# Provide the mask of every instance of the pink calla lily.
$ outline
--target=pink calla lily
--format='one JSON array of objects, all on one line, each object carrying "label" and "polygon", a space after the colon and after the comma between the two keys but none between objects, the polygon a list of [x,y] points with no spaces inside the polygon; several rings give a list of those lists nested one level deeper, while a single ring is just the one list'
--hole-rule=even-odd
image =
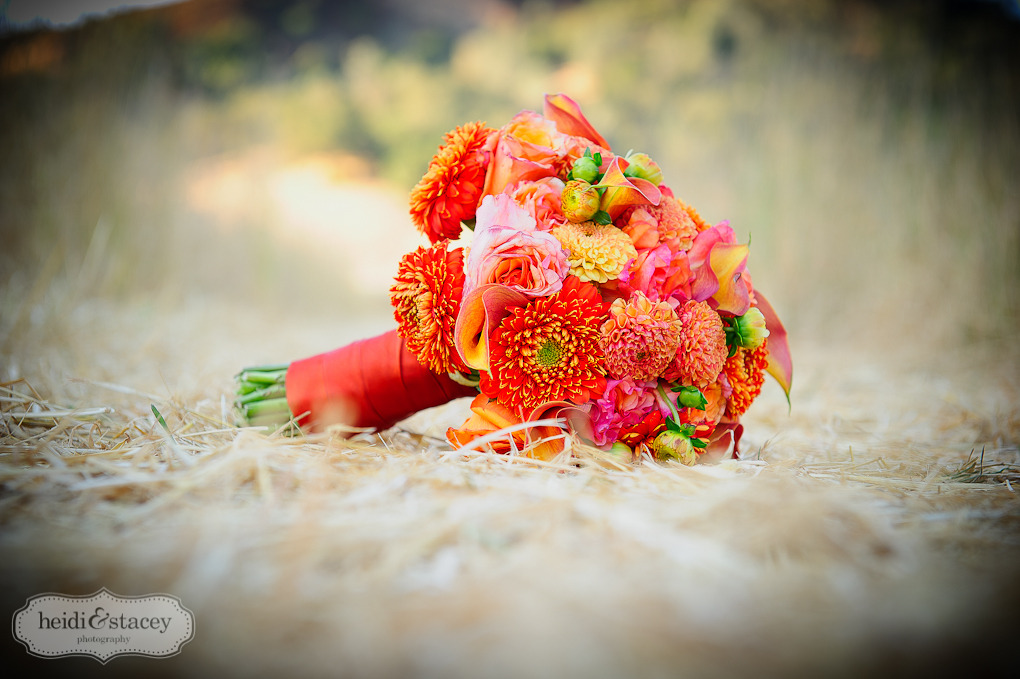
[{"label": "pink calla lily", "polygon": [[719,283],[717,291],[709,300],[718,311],[731,313],[735,316],[742,316],[750,307],[750,297],[747,285],[740,280],[745,269],[749,250],[748,245],[730,244],[723,244],[719,243],[712,250],[709,266],[714,273]]},{"label": "pink calla lily", "polygon": [[488,339],[490,334],[509,312],[507,307],[527,305],[529,299],[525,295],[506,286],[498,284],[486,284],[475,289],[464,297],[454,330],[454,340],[456,348],[466,366],[479,370],[489,370]]},{"label": "pink calla lily", "polygon": [[601,199],[600,209],[608,213],[611,219],[615,219],[628,207],[635,205],[658,205],[661,199],[661,193],[658,187],[651,182],[641,178],[625,176],[623,171],[626,166],[626,161],[614,156],[602,178],[595,186],[606,189]]},{"label": "pink calla lily", "polygon": [[735,233],[727,224],[723,223],[699,233],[689,251],[688,256],[694,276],[691,286],[692,298],[698,301],[710,300],[713,308],[736,316],[743,315],[750,307],[750,297],[747,285],[741,278],[745,270],[749,247],[737,243]]},{"label": "pink calla lily", "polygon": [[563,94],[556,94],[552,95],[546,95],[543,112],[544,116],[555,123],[558,131],[565,134],[586,138],[606,150],[610,149],[609,143],[594,128],[582,113],[579,105],[569,97]]},{"label": "pink calla lily", "polygon": [[768,364],[766,371],[773,376],[783,389],[789,405],[789,396],[792,383],[793,371],[792,358],[788,341],[788,335],[786,330],[772,306],[760,292],[755,289],[754,293],[757,303],[757,307],[765,318],[766,327],[769,332],[768,339]]}]

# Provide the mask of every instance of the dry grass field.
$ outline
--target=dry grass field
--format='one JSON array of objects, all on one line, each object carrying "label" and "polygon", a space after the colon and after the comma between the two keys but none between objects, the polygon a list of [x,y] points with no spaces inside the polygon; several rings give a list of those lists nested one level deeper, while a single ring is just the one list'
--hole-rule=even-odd
[{"label": "dry grass field", "polygon": [[[0,56],[2,94],[18,104],[0,106],[0,227],[0,569],[2,610],[10,615],[37,593],[173,593],[196,615],[196,636],[172,659],[34,659],[12,638],[3,640],[5,662],[26,672],[86,676],[611,677],[1012,676],[1020,621],[1020,210],[1016,54],[996,42],[1001,23],[960,16],[949,42],[932,15],[883,12],[868,3],[764,3],[653,2],[630,19],[609,2],[495,12],[452,39],[447,56],[430,61],[362,39],[351,44],[339,71],[302,51],[293,78],[256,78],[210,94],[174,82],[174,61],[117,74],[98,45],[137,49],[143,28],[91,28],[64,38],[59,56],[9,40]],[[449,449],[442,434],[468,413],[462,400],[417,415],[386,432],[289,438],[237,427],[230,406],[234,374],[245,365],[302,358],[391,328],[385,293],[399,256],[419,243],[404,208],[407,193],[445,129],[481,116],[496,124],[566,84],[613,144],[644,148],[660,159],[670,183],[711,221],[727,219],[753,244],[749,268],[788,324],[795,367],[791,409],[773,382],[747,413],[740,459],[688,467],[650,462],[618,467],[583,451],[551,463]],[[624,58],[582,57],[566,46],[542,62],[553,37],[597,25],[618,26]],[[511,87],[492,93],[472,65],[508,68],[500,59],[521,65]],[[416,94],[416,81],[435,89],[387,118],[384,103]],[[216,79],[230,68],[201,52]],[[672,57],[671,36],[687,48]]]}]

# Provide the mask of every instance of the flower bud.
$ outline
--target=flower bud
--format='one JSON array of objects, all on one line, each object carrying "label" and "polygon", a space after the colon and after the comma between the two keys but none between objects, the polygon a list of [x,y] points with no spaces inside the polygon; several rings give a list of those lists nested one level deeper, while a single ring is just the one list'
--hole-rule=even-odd
[{"label": "flower bud", "polygon": [[663,174],[658,164],[654,161],[645,153],[634,153],[629,155],[625,158],[629,164],[624,171],[624,175],[628,177],[636,177],[645,179],[657,186],[661,184],[663,180]]},{"label": "flower bud", "polygon": [[733,325],[735,332],[736,343],[743,348],[751,350],[758,348],[769,335],[762,312],[756,307],[752,307],[743,315],[734,319]]},{"label": "flower bud", "polygon": [[673,390],[678,393],[677,400],[677,406],[681,408],[693,408],[699,410],[705,410],[707,406],[707,400],[701,391],[696,386],[682,386]]},{"label": "flower bud", "polygon": [[570,179],[582,180],[590,184],[595,182],[599,175],[599,164],[594,157],[587,155],[578,158],[574,161],[570,175]]},{"label": "flower bud", "polygon": [[563,215],[571,222],[584,222],[592,219],[599,209],[601,197],[597,189],[586,181],[574,179],[566,183],[561,195],[561,207]]},{"label": "flower bud", "polygon": [[629,464],[633,462],[634,452],[629,446],[624,443],[617,441],[610,448],[607,452],[609,456],[620,463]]},{"label": "flower bud", "polygon": [[681,432],[671,430],[667,430],[660,433],[652,442],[651,449],[657,459],[675,459],[681,463],[689,466],[694,464],[698,457],[696,449],[689,436]]}]

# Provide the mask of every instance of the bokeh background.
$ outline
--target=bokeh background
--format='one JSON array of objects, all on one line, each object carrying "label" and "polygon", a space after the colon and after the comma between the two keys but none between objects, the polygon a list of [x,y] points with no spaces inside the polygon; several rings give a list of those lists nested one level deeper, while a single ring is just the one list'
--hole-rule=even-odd
[{"label": "bokeh background", "polygon": [[[833,347],[849,342],[884,351],[1009,342],[1020,318],[1020,21],[1011,2],[873,2],[865,0],[650,0],[642,3],[389,0],[375,3],[260,0],[188,1],[93,17],[62,28],[6,22],[0,40],[0,281],[3,307],[0,342],[31,332],[33,307],[59,297],[70,310],[85,297],[150,305],[152,314],[203,298],[285,319],[313,314],[385,323],[387,287],[400,256],[421,242],[407,217],[406,198],[447,129],[476,119],[499,126],[522,108],[540,109],[544,92],[568,92],[618,151],[644,150],[658,160],[673,190],[713,222],[726,219],[753,244],[749,270],[794,331],[794,343]],[[9,374],[28,358],[8,341],[3,347]]]}]

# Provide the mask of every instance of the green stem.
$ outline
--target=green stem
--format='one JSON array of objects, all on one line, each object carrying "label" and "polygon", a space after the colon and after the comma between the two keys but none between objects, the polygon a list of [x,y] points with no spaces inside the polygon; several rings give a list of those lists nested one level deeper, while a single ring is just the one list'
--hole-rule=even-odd
[{"label": "green stem", "polygon": [[656,386],[660,394],[666,402],[668,406],[674,421],[679,425],[679,415],[674,403],[670,400],[663,387],[661,382]]},{"label": "green stem", "polygon": [[285,380],[286,372],[286,367],[281,369],[261,370],[243,370],[237,377],[238,381],[244,383],[262,384],[264,385],[280,383]]},{"label": "green stem", "polygon": [[274,384],[264,388],[255,390],[249,393],[240,396],[236,401],[237,406],[243,406],[258,401],[263,401],[282,397],[286,397],[286,386],[283,384]]},{"label": "green stem", "polygon": [[242,408],[245,418],[251,420],[252,418],[270,415],[285,415],[284,421],[288,420],[292,417],[286,398],[282,397],[253,402],[246,405]]}]

